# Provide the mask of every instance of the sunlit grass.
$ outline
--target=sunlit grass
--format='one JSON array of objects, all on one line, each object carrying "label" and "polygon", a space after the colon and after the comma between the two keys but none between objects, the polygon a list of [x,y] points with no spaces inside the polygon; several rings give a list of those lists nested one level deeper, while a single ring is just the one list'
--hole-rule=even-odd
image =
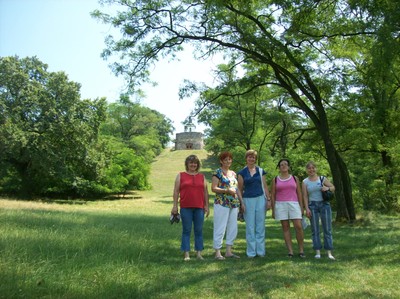
[{"label": "sunlit grass", "polygon": [[[234,251],[243,257],[239,260],[214,261],[212,246],[212,215],[204,222],[205,261],[198,261],[193,258],[190,262],[183,262],[180,247],[181,224],[171,225],[168,220],[172,204],[172,187],[177,172],[183,170],[184,157],[193,152],[179,151],[167,151],[154,162],[151,180],[155,190],[136,193],[131,197],[120,200],[79,202],[68,204],[41,202],[28,202],[5,199],[0,200],[0,298],[400,298],[400,290],[398,285],[399,263],[400,220],[393,216],[360,215],[360,220],[353,225],[334,224],[335,255],[337,260],[333,262],[324,257],[320,260],[314,260],[310,239],[310,230],[306,229],[306,260],[295,257],[291,260],[287,259],[280,226],[268,216],[267,225],[267,258],[249,259],[245,258],[245,226],[240,222],[238,239]],[[217,165],[205,159],[204,171],[208,173]],[[198,151],[199,158],[207,159],[206,152]]]}]

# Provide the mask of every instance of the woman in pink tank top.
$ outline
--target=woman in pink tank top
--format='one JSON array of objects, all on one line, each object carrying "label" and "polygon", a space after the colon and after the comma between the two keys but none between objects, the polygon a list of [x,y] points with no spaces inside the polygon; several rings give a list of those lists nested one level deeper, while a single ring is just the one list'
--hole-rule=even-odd
[{"label": "woman in pink tank top", "polygon": [[288,257],[293,258],[293,252],[290,228],[290,220],[292,220],[295,229],[299,250],[299,257],[305,258],[304,251],[304,236],[301,222],[304,209],[301,190],[298,178],[289,173],[290,163],[288,159],[281,159],[278,163],[277,168],[279,168],[279,175],[273,179],[271,188],[272,212],[273,219],[280,220],[283,232],[285,243],[288,250]]}]

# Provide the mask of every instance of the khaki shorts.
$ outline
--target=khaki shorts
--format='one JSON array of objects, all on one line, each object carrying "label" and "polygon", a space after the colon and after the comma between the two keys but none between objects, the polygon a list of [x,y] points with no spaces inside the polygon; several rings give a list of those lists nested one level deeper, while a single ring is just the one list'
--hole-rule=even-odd
[{"label": "khaki shorts", "polygon": [[274,209],[275,216],[275,220],[285,220],[302,219],[302,215],[299,203],[298,202],[290,201],[279,201],[275,202],[275,211]]}]

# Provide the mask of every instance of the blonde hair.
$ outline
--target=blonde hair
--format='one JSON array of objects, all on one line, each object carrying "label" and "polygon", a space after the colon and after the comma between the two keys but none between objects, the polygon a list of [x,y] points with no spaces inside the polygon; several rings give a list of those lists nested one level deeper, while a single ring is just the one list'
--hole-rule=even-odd
[{"label": "blonde hair", "polygon": [[256,158],[257,158],[257,151],[255,150],[248,150],[247,152],[246,150],[245,159],[247,159],[247,157],[252,155],[253,156]]},{"label": "blonde hair", "polygon": [[310,161],[306,164],[306,168],[310,167],[311,166],[315,167],[316,169],[317,167],[314,161]]}]

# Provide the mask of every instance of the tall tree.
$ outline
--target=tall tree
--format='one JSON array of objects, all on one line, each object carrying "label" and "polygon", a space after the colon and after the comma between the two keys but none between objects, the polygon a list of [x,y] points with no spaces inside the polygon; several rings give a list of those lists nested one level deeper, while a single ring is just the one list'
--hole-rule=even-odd
[{"label": "tall tree", "polygon": [[128,95],[121,95],[120,100],[114,103],[109,104],[107,112],[108,117],[106,122],[103,123],[101,129],[102,134],[116,137],[123,141],[127,146],[134,150],[136,154],[143,157],[146,161],[151,162],[153,158],[159,154],[163,148],[167,146],[170,141],[170,135],[173,131],[172,121],[159,112],[143,106],[130,100]]},{"label": "tall tree", "polygon": [[356,219],[350,177],[346,164],[332,140],[326,108],[339,87],[343,73],[342,60],[335,57],[329,45],[344,39],[350,39],[354,36],[375,34],[364,27],[360,18],[353,21],[351,11],[345,1],[289,1],[262,1],[258,0],[242,1],[231,0],[227,1],[212,0],[208,1],[128,1],[109,0],[105,2],[118,4],[127,10],[112,16],[97,11],[92,14],[121,29],[122,35],[115,40],[111,36],[107,40],[107,48],[104,52],[104,58],[119,53],[122,61],[114,63],[114,71],[118,74],[126,74],[133,87],[146,77],[148,66],[161,55],[176,55],[176,51],[182,50],[183,43],[195,43],[199,47],[195,50],[199,57],[207,57],[219,51],[238,57],[245,63],[250,62],[258,66],[259,79],[278,85],[290,95],[292,101],[309,117],[323,141],[325,151],[334,179],[338,208],[337,219]]}]

